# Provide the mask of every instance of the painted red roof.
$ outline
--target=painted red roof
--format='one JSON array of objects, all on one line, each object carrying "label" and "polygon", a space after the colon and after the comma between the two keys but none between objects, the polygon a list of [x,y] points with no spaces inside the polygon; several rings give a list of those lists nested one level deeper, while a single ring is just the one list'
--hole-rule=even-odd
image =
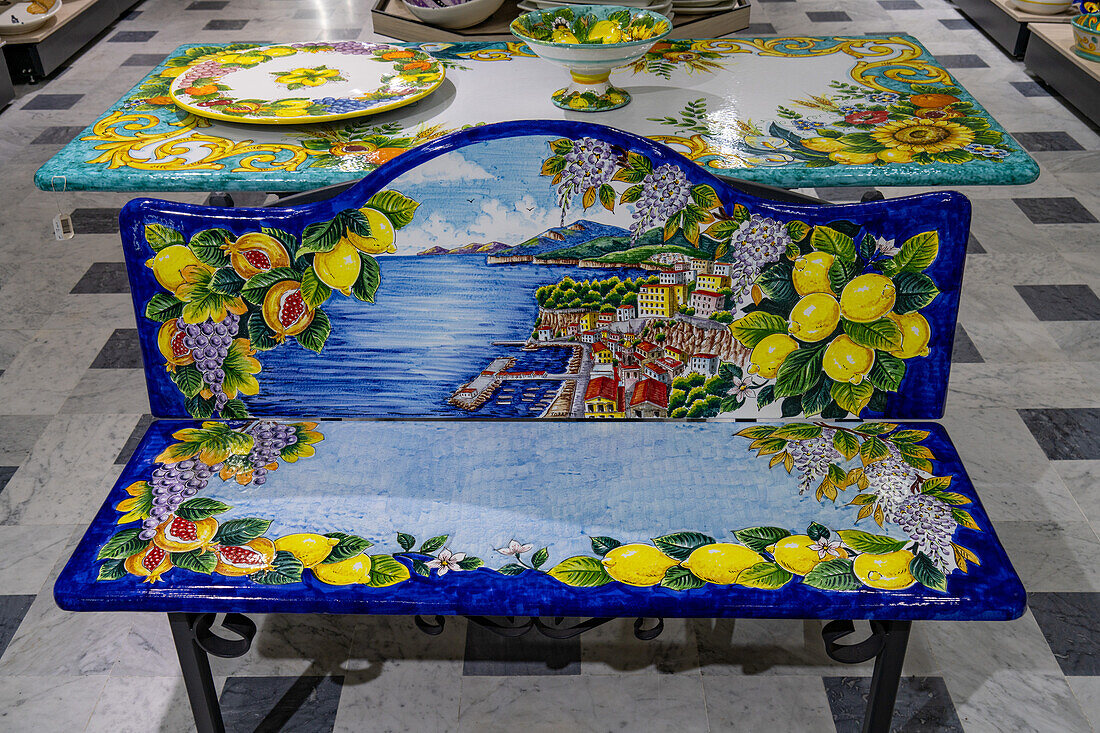
[{"label": "painted red roof", "polygon": [[647,341],[642,341],[635,346],[636,349],[642,351],[647,352],[652,351],[658,348],[655,344]]},{"label": "painted red roof", "polygon": [[692,358],[711,359],[717,358],[716,354],[704,353],[695,353]]},{"label": "painted red roof", "polygon": [[659,376],[667,373],[667,370],[659,364],[655,363],[652,363],[648,365],[647,364],[646,369]]},{"label": "painted red roof", "polygon": [[663,409],[667,409],[668,403],[668,396],[667,385],[657,380],[648,378],[639,381],[635,384],[630,402],[631,407],[644,403],[652,404]]},{"label": "painted red roof", "polygon": [[592,346],[592,352],[598,352],[602,351],[607,350],[607,346],[603,342],[597,341]]},{"label": "painted red roof", "polygon": [[617,401],[617,384],[615,380],[610,377],[600,376],[590,380],[587,387],[585,395],[585,401],[598,398]]},{"label": "painted red roof", "polygon": [[700,295],[708,297],[716,298],[725,297],[721,294],[716,292],[700,289],[696,289],[698,290],[693,291],[693,297],[696,295]]}]

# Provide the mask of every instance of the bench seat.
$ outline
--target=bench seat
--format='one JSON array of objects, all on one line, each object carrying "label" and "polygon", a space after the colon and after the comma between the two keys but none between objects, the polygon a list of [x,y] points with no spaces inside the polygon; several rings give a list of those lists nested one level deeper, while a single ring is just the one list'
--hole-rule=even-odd
[{"label": "bench seat", "polygon": [[[782,617],[834,619],[1012,619],[1024,612],[1025,593],[942,426],[925,423],[746,423],[446,421],[287,421],[295,438],[258,476],[247,471],[249,456],[276,423],[163,420],[150,428],[55,586],[56,601],[64,609],[81,611],[266,612],[503,616]],[[159,473],[191,469],[202,458],[218,469],[175,513],[195,520],[147,541],[139,535]],[[240,545],[266,567],[247,574],[226,561]],[[139,564],[150,553],[156,581]],[[173,551],[161,562],[157,546]]]}]

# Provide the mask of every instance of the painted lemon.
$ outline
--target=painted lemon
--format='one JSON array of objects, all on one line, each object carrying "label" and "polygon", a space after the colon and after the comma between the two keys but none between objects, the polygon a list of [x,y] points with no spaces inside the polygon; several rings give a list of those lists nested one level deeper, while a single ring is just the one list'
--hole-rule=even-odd
[{"label": "painted lemon", "polygon": [[753,349],[750,355],[750,364],[748,368],[748,372],[768,379],[775,378],[780,366],[787,356],[798,348],[797,341],[785,334],[771,334],[760,341]]},{"label": "painted lemon", "polygon": [[827,376],[836,381],[842,383],[860,384],[874,365],[875,357],[875,350],[856,344],[847,334],[842,334],[835,339],[827,346],[823,356],[822,367]]},{"label": "painted lemon", "polygon": [[913,553],[907,550],[900,550],[884,554],[862,554],[856,557],[853,563],[853,570],[858,579],[864,584],[874,588],[886,590],[898,590],[911,587],[916,581],[909,568],[910,564],[914,557]]},{"label": "painted lemon", "polygon": [[902,342],[900,347],[889,352],[894,356],[904,359],[920,356],[927,356],[929,352],[928,344],[930,337],[930,326],[926,319],[918,313],[900,315],[891,313],[887,317],[898,325],[902,334]]},{"label": "painted lemon", "polygon": [[877,158],[885,162],[907,163],[912,161],[912,153],[894,148],[888,148],[877,153]]},{"label": "painted lemon", "polygon": [[574,44],[578,43],[577,37],[569,31],[564,29],[558,29],[553,31],[551,40],[556,43],[561,43]]},{"label": "painted lemon", "polygon": [[391,253],[397,251],[394,244],[395,238],[395,231],[392,223],[388,217],[380,211],[369,207],[364,207],[358,210],[365,216],[370,227],[370,235],[364,237],[349,231],[345,237],[360,251],[370,254]]},{"label": "painted lemon", "polygon": [[598,40],[604,44],[610,44],[622,42],[623,38],[621,29],[618,24],[608,20],[601,20],[594,25],[589,35],[590,40]]},{"label": "painted lemon", "polygon": [[334,546],[339,543],[338,539],[312,533],[299,533],[283,536],[275,541],[275,549],[289,552],[301,562],[305,568],[312,568],[318,565],[327,558]]},{"label": "painted lemon", "polygon": [[321,582],[331,585],[347,585],[365,582],[369,576],[371,565],[370,557],[365,555],[358,555],[335,563],[327,564],[320,564],[313,567],[312,571]]},{"label": "painted lemon", "polygon": [[805,575],[821,562],[838,557],[845,558],[849,555],[844,549],[838,548],[835,554],[822,558],[816,550],[808,549],[815,541],[806,535],[791,535],[766,548],[773,556],[778,564],[789,572],[798,575]]},{"label": "painted lemon", "polygon": [[346,238],[341,238],[330,252],[316,253],[313,260],[313,269],[321,281],[346,295],[351,295],[351,288],[359,277],[362,263],[358,249]]},{"label": "painted lemon", "polygon": [[855,278],[845,286],[841,294],[840,303],[841,314],[847,319],[856,322],[865,323],[877,320],[891,311],[896,301],[896,289],[892,280],[884,275],[873,273],[868,273]]},{"label": "painted lemon", "polygon": [[804,146],[816,151],[829,153],[841,150],[846,146],[843,143],[836,139],[828,137],[813,137],[802,141]]},{"label": "painted lemon", "polygon": [[829,278],[829,270],[835,259],[833,255],[823,252],[813,252],[798,258],[795,262],[792,275],[792,281],[797,293],[802,296],[812,293],[827,293],[832,294],[832,288]]},{"label": "painted lemon", "polygon": [[746,546],[730,543],[715,543],[696,548],[682,565],[698,577],[708,582],[721,585],[733,584],[744,570],[764,560],[762,556]]},{"label": "painted lemon", "polygon": [[789,317],[788,333],[804,342],[815,342],[824,339],[835,330],[841,316],[841,308],[835,297],[827,293],[811,293],[801,298],[795,305]]},{"label": "painted lemon", "polygon": [[155,277],[159,284],[172,293],[187,280],[185,269],[195,266],[204,266],[194,253],[185,245],[171,245],[159,251],[156,255],[145,262],[146,266],[152,269]]},{"label": "painted lemon", "polygon": [[636,586],[652,586],[661,582],[668,568],[677,565],[676,561],[663,553],[654,546],[638,543],[618,546],[607,553],[601,562],[610,576],[623,583]]}]

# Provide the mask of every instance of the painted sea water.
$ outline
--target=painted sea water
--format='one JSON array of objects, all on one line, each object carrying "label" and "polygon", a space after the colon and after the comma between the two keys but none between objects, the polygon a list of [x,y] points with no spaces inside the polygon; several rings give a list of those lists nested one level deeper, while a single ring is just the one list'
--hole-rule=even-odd
[{"label": "painted sea water", "polygon": [[533,291],[568,276],[576,280],[637,277],[646,273],[639,269],[597,269],[523,264],[489,266],[481,256],[397,256],[379,258],[382,282],[373,305],[337,296],[324,305],[332,323],[332,331],[321,354],[309,353],[292,341],[263,354],[260,394],[244,399],[252,412],[274,414],[433,416],[532,417],[542,411],[531,406],[554,396],[557,382],[514,382],[516,395],[536,387],[533,402],[514,397],[510,402],[498,399],[501,391],[473,413],[448,405],[447,398],[499,356],[511,356],[517,360],[511,371],[564,372],[572,350],[552,347],[527,352],[516,346],[492,345],[496,341],[526,341],[539,314]]}]

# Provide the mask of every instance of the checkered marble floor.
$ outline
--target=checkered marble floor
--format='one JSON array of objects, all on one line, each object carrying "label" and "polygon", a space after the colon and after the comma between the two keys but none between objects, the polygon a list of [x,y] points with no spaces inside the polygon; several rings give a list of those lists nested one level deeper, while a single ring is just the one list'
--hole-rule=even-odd
[{"label": "checkered marble floor", "polygon": [[[903,731],[1090,731],[1100,720],[1100,225],[1100,135],[941,0],[757,0],[748,34],[832,34],[903,31],[916,35],[1040,162],[1043,175],[1030,186],[969,188],[974,214],[946,422],[1030,593],[1030,612],[1014,623],[916,624],[895,720]],[[21,96],[0,118],[0,490],[0,731],[186,731],[193,728],[164,616],[63,613],[51,601],[52,581],[150,420],[115,218],[127,195],[83,193],[53,197],[32,188],[34,170],[180,42],[286,38],[371,38],[366,4],[317,0],[307,6],[285,0],[146,0],[48,83],[20,90]],[[256,619],[260,628],[253,651],[242,659],[213,661],[230,731],[515,731],[710,730],[857,731],[871,668],[835,665],[822,652],[819,623],[783,621],[671,622],[656,642],[637,642],[625,620],[571,641],[504,640],[456,619],[439,638],[423,636],[407,619],[273,615]],[[59,206],[74,211],[77,238],[54,242],[48,222]],[[815,194],[834,201],[858,199],[860,189],[818,189]]]}]

